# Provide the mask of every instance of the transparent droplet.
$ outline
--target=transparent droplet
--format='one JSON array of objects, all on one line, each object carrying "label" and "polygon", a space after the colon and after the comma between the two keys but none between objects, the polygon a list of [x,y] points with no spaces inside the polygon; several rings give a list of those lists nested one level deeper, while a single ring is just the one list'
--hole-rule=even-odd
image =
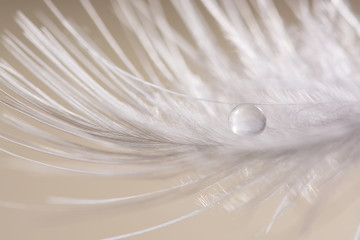
[{"label": "transparent droplet", "polygon": [[266,125],[266,118],[262,110],[255,106],[247,104],[240,104],[234,108],[231,112],[229,116],[229,126],[233,133],[243,136],[248,136],[260,134],[264,129]]}]

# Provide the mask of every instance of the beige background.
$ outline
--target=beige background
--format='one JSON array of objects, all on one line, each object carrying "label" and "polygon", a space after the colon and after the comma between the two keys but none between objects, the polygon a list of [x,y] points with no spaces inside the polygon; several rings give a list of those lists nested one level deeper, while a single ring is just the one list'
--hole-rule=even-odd
[{"label": "beige background", "polygon": [[[129,180],[108,178],[97,178],[84,176],[70,175],[44,168],[39,168],[23,161],[12,158],[0,153],[0,201],[4,201],[0,210],[0,240],[25,239],[33,240],[54,239],[97,239],[114,236],[148,227],[180,215],[194,208],[194,198],[180,204],[172,203],[143,210],[129,211],[117,207],[92,209],[37,209],[37,207],[43,208],[44,199],[49,195],[72,196],[94,198],[117,197],[134,193],[134,189],[138,190],[142,188],[146,191],[168,185],[177,179],[170,179],[166,181]],[[316,208],[315,219],[311,218],[309,203],[301,201],[275,224],[271,232],[267,235],[261,235],[256,239],[351,239],[354,235],[358,223],[360,219],[358,201],[354,196],[354,191],[359,189],[357,178],[349,173],[341,183],[330,187],[327,193],[331,195],[335,194],[335,200],[330,202],[324,201]],[[233,213],[229,213],[220,207],[205,212],[200,215],[168,227],[138,236],[131,239],[231,239],[252,239],[253,235],[267,223],[278,202],[279,197],[263,205],[258,209],[250,214],[243,216]],[[50,14],[41,1],[37,0],[0,0],[0,31],[7,29],[19,34],[13,19],[16,10],[20,10],[31,16],[37,12],[44,12]],[[73,0],[61,1],[54,1],[64,13],[80,21],[84,15],[80,5]],[[108,1],[94,1],[96,6],[104,11],[109,7]],[[7,58],[7,54],[4,48],[0,48],[0,58]],[[311,220],[310,226],[305,232],[303,229]],[[8,203],[27,203],[31,205],[12,204]],[[0,141],[2,147],[6,142]],[[84,27],[87,20],[83,20]]]}]

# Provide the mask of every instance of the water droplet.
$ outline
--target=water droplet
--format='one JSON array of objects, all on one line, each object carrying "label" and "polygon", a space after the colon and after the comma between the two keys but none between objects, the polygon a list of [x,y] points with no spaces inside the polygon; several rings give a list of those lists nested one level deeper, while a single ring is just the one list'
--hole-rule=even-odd
[{"label": "water droplet", "polygon": [[247,136],[260,134],[264,129],[266,125],[266,118],[262,110],[258,107],[252,105],[246,104],[240,104],[234,108],[231,112],[229,116],[229,126],[233,133],[243,136]]}]

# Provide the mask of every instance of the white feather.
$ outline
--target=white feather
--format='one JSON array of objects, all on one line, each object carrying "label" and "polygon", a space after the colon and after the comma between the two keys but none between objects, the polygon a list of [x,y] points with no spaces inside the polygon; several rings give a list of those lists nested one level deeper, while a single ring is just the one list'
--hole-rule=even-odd
[{"label": "white feather", "polygon": [[[301,198],[313,202],[328,182],[348,169],[358,168],[359,118],[360,83],[359,79],[360,49],[358,45],[360,30],[359,20],[347,2],[339,0],[327,1],[288,1],[286,6],[291,17],[285,18],[273,1],[262,0],[252,1],[211,0],[193,1],[127,1],[113,1],[114,17],[122,29],[111,28],[89,0],[80,1],[96,33],[88,33],[63,14],[51,0],[45,0],[52,17],[40,16],[41,24],[36,24],[20,11],[15,18],[23,33],[23,38],[8,31],[3,34],[3,44],[14,57],[0,61],[0,75],[3,115],[0,136],[6,144],[0,146],[0,150],[11,156],[67,172],[114,177],[119,176],[141,178],[180,177],[183,173],[191,178],[187,182],[131,196],[96,199],[81,199],[49,195],[48,201],[53,205],[80,207],[114,204],[121,206],[153,202],[157,204],[198,196],[200,207],[172,220],[134,232],[105,239],[121,239],[155,230],[191,217],[219,204],[229,211],[250,212],[275,195],[282,194],[282,198],[264,230],[268,232],[274,223]],[[238,136],[228,127],[228,118],[231,111],[237,104],[251,104],[262,109],[267,120],[265,131],[257,136]],[[22,152],[22,148],[37,152],[37,157]],[[17,207],[16,203],[2,202],[1,207]],[[174,10],[170,13],[163,8]]]}]

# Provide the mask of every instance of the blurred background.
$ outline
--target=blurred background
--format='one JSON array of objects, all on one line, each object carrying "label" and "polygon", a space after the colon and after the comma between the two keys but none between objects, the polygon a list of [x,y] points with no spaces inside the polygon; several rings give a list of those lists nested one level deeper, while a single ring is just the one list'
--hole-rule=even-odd
[{"label": "blurred background", "polygon": [[[49,196],[56,196],[95,199],[120,197],[155,190],[177,183],[181,180],[186,179],[186,175],[167,179],[132,179],[93,177],[84,175],[68,174],[43,167],[0,153],[0,239],[8,240],[17,239],[37,240],[48,239],[101,239],[131,232],[156,225],[189,212],[197,207],[196,197],[191,197],[180,202],[172,201],[168,203],[132,205],[124,208],[112,204],[101,207],[53,207],[45,202]],[[331,201],[321,201],[321,206],[309,210],[312,203],[301,200],[275,223],[271,231],[266,235],[262,233],[255,239],[309,239],[317,240],[322,239],[333,240],[353,238],[360,219],[359,199],[354,198],[354,190],[359,189],[358,177],[350,172],[342,176],[342,181],[330,186],[323,198],[332,197]],[[252,239],[268,223],[282,196],[278,196],[245,215],[238,212],[229,212],[220,206],[212,208],[198,215],[167,227],[130,238],[131,239],[205,239],[209,240]],[[21,11],[37,23],[36,15],[43,14],[52,17],[50,12],[41,0],[0,0],[0,34],[7,30],[21,37],[21,32],[14,19],[17,11]],[[53,0],[63,14],[78,23],[90,36],[94,27],[90,22],[80,3],[73,0]],[[93,4],[103,17],[112,12],[110,1],[93,0]],[[9,54],[4,47],[0,47],[0,58],[10,59]],[[113,29],[117,28],[116,22],[108,20],[107,24]],[[93,40],[99,42],[104,41],[95,34]],[[11,146],[14,151],[25,151],[24,149]],[[8,143],[1,139],[0,143],[3,148]],[[163,0],[165,7],[170,4]],[[0,112],[6,111],[0,106]]]}]

